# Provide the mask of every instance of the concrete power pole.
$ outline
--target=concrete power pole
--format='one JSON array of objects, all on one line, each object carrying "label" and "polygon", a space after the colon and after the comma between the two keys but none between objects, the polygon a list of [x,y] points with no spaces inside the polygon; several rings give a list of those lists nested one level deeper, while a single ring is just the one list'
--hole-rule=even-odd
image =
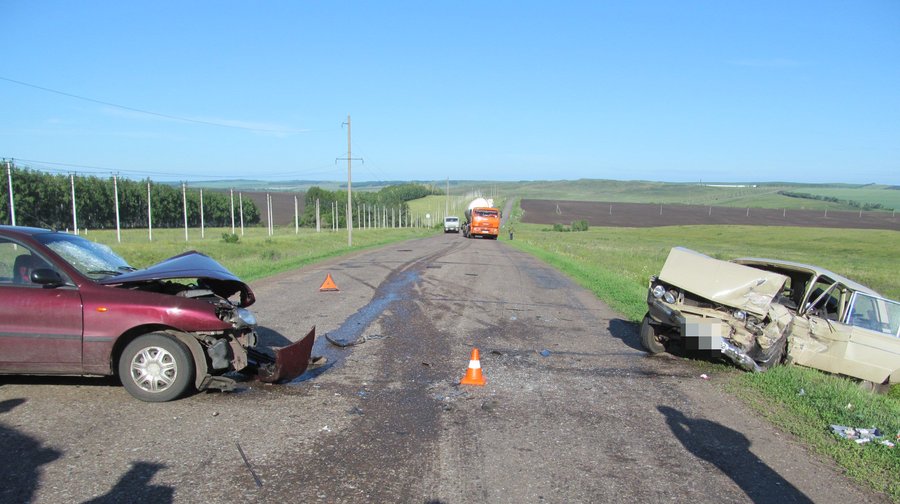
[{"label": "concrete power pole", "polygon": [[116,226],[117,234],[117,242],[121,243],[120,223],[120,219],[119,202],[117,186],[117,174],[113,174],[115,205]]},{"label": "concrete power pole", "polygon": [[74,177],[73,172],[70,176],[71,188],[72,210],[73,224],[74,234],[78,235],[77,221],[76,204],[75,194]]},{"label": "concrete power pole", "polygon": [[[351,116],[348,114],[346,123],[342,123],[347,125],[347,136],[348,152],[346,160],[347,161],[348,179],[348,198],[347,202],[346,215],[348,235],[348,247],[352,247],[352,231],[353,227],[352,210],[352,159],[353,161],[351,146]],[[335,162],[342,160],[345,158],[338,158]],[[360,158],[356,158],[356,159],[365,162]]]},{"label": "concrete power pole", "polygon": [[8,182],[11,223],[12,226],[16,226],[15,209],[13,193],[13,188],[11,174],[11,166],[10,161],[6,161],[7,168]]}]

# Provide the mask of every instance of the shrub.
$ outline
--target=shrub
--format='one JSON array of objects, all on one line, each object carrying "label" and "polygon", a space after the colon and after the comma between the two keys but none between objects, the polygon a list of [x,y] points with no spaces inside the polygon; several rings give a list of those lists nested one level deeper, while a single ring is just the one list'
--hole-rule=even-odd
[{"label": "shrub", "polygon": [[240,237],[236,234],[232,233],[223,233],[222,236],[222,241],[225,243],[237,243],[240,241]]},{"label": "shrub", "polygon": [[572,222],[571,227],[571,231],[587,231],[589,227],[589,224],[587,220],[578,220]]}]

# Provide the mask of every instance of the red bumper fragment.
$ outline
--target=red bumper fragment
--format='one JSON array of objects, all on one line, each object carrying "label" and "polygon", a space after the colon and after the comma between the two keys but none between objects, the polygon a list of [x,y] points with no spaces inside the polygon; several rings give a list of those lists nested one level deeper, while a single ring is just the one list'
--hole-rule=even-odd
[{"label": "red bumper fragment", "polygon": [[258,379],[263,382],[272,383],[289,381],[303,374],[309,365],[312,348],[315,340],[315,326],[304,338],[290,345],[274,350],[275,355],[274,362],[260,363],[258,370]]}]

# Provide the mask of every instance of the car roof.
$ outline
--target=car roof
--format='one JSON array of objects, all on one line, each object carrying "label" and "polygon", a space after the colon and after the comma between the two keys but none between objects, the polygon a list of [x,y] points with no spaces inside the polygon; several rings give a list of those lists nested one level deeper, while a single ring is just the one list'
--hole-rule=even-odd
[{"label": "car roof", "polygon": [[882,295],[870,288],[827,269],[812,265],[790,261],[766,258],[745,257],[734,259],[733,262],[748,265],[755,264],[776,266],[791,270],[808,272],[817,276],[824,275],[848,287],[853,290],[862,292],[879,297],[883,297]]}]

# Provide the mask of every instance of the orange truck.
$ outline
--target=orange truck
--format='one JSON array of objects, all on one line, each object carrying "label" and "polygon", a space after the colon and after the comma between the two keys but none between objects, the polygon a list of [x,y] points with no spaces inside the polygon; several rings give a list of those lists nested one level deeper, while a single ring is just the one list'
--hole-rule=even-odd
[{"label": "orange truck", "polygon": [[470,203],[465,213],[466,222],[463,227],[463,233],[465,237],[470,238],[478,236],[489,239],[497,239],[499,233],[500,223],[500,212],[498,208],[492,207],[490,202],[481,198],[477,198]]}]

